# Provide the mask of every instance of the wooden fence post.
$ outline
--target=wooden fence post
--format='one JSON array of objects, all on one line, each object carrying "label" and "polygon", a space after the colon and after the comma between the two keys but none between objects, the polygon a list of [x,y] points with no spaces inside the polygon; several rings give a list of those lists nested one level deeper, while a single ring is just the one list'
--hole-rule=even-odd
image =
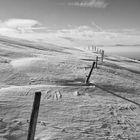
[{"label": "wooden fence post", "polygon": [[95,47],[95,53],[96,51],[96,45]]},{"label": "wooden fence post", "polygon": [[97,51],[98,54],[98,48],[96,49]]},{"label": "wooden fence post", "polygon": [[102,50],[101,56],[101,60],[103,63],[104,55],[104,50]]},{"label": "wooden fence post", "polygon": [[37,121],[39,109],[41,96],[41,92],[36,92],[35,95],[33,105],[32,112],[30,118],[30,122],[28,131],[28,135],[27,140],[34,140],[34,139],[36,128]]},{"label": "wooden fence post", "polygon": [[98,56],[96,56],[95,68],[97,68],[97,67],[98,63],[97,65],[98,61]]},{"label": "wooden fence post", "polygon": [[94,53],[94,45],[92,45],[92,50]]},{"label": "wooden fence post", "polygon": [[93,69],[95,65],[95,62],[93,62],[91,69],[88,76],[87,75],[86,84],[89,84],[89,80],[92,73]]}]

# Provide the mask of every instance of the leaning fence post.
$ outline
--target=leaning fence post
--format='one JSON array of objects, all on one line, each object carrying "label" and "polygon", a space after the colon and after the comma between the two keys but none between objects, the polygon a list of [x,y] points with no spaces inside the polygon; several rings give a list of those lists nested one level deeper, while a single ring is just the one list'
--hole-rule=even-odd
[{"label": "leaning fence post", "polygon": [[87,49],[88,49],[89,52],[89,45]]},{"label": "leaning fence post", "polygon": [[92,67],[90,71],[88,77],[87,75],[86,84],[89,84],[89,80],[92,73],[93,69],[95,65],[95,62],[93,62]]},{"label": "leaning fence post", "polygon": [[104,50],[102,50],[101,56],[101,60],[103,63],[104,55]]},{"label": "leaning fence post", "polygon": [[98,56],[96,56],[95,68],[97,68],[97,67],[98,63],[97,65],[98,61]]},{"label": "leaning fence post", "polygon": [[41,92],[36,92],[35,95],[33,105],[32,112],[30,118],[30,122],[28,131],[28,135],[27,140],[34,140],[34,139],[36,128],[37,121],[39,109],[41,96]]},{"label": "leaning fence post", "polygon": [[95,53],[96,51],[96,45],[95,47]]},{"label": "leaning fence post", "polygon": [[97,47],[97,54],[99,50],[98,49]]}]

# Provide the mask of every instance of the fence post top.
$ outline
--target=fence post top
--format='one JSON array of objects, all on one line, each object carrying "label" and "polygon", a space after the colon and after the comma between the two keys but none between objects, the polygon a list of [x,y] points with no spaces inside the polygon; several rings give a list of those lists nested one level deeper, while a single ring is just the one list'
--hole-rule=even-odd
[{"label": "fence post top", "polygon": [[39,91],[35,92],[35,94],[40,94],[41,92],[42,91]]}]

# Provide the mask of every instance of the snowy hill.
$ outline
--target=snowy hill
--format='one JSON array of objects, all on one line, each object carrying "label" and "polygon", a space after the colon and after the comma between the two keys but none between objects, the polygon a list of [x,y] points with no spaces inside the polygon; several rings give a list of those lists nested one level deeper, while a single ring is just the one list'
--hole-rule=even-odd
[{"label": "snowy hill", "polygon": [[[89,73],[91,66],[97,55],[101,55],[94,52],[85,51],[75,47],[69,47],[61,44],[57,45],[51,42],[49,43],[42,42],[42,43],[19,39],[1,38],[0,41],[0,117],[0,139],[7,140],[26,140],[27,138],[28,128],[34,94],[37,90],[42,92],[41,102],[36,133],[36,140],[91,140],[95,139],[100,140],[116,140],[123,139],[136,140],[140,139],[140,110],[139,106],[140,102],[140,62],[132,60],[127,58],[115,56],[106,56],[103,64],[99,59],[98,68],[94,69],[90,81],[95,86],[85,86],[86,75]],[[118,98],[118,95],[124,98]],[[127,101],[132,99],[132,102]]]}]

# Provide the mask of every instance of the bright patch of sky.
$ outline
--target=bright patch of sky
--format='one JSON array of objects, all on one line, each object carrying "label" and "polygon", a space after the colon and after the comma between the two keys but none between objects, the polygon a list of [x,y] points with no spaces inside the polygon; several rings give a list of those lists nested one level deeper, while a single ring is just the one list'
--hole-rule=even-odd
[{"label": "bright patch of sky", "polygon": [[0,0],[0,34],[3,35],[15,36],[19,36],[19,34],[24,36],[28,34],[36,36],[42,37],[44,36],[53,35],[65,38],[84,39],[93,41],[98,44],[103,43],[109,43],[113,42],[117,44],[117,43],[132,44],[140,44],[140,26],[139,28],[140,22],[140,1],[138,0],[78,0]]}]

